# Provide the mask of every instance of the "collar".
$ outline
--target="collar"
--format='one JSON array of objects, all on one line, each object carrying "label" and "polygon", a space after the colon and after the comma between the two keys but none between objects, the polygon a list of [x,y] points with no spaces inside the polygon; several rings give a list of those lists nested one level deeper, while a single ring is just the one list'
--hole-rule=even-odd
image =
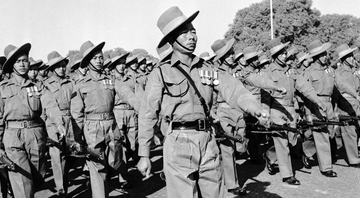
[{"label": "collar", "polygon": [[[107,76],[101,73],[96,72],[97,71],[90,70],[89,69],[88,74],[86,77],[95,81],[100,81],[104,79],[107,79]],[[97,73],[99,74],[99,76],[95,75]]]},{"label": "collar", "polygon": [[35,85],[31,80],[27,79],[25,79],[25,83],[22,85],[17,81],[14,75],[15,74],[12,74],[9,80],[10,83],[18,86],[22,88],[25,87],[33,86]]},{"label": "collar", "polygon": [[[182,63],[184,65],[189,66],[181,62],[177,56],[173,53],[170,60],[170,66],[172,67],[176,64]],[[190,66],[190,70],[192,70],[194,66],[198,64],[199,63],[201,59],[193,54],[192,55],[192,61]]]}]

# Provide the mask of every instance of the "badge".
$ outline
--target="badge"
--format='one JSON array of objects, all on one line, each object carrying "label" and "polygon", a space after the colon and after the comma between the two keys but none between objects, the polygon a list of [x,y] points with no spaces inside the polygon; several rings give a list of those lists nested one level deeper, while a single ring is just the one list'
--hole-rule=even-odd
[{"label": "badge", "polygon": [[215,86],[219,85],[218,75],[217,71],[214,71],[214,76],[213,77],[214,81],[213,79],[213,83]]}]

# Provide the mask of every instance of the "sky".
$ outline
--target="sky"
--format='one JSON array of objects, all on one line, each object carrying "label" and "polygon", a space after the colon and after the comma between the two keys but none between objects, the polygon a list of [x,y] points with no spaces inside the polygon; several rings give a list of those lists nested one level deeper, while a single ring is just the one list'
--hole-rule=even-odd
[{"label": "sky", "polygon": [[[96,44],[105,41],[105,50],[121,47],[128,51],[139,48],[147,50],[152,55],[157,58],[156,47],[163,35],[156,25],[159,16],[168,8],[175,5],[179,7],[185,15],[189,16],[196,11],[200,11],[198,17],[192,23],[197,30],[198,42],[195,54],[199,54],[206,51],[212,53],[210,46],[215,40],[223,38],[234,18],[237,11],[261,0],[227,0],[223,1],[217,0],[1,0],[0,7],[1,24],[0,29],[0,55],[2,55],[5,47],[10,44],[18,46],[28,42],[32,44],[32,48],[30,54],[35,60],[40,59],[47,63],[47,55],[54,50],[65,56],[69,50],[79,50],[81,45],[88,40]],[[323,14],[349,14],[360,17],[360,0],[313,0],[313,7],[317,9]]]}]

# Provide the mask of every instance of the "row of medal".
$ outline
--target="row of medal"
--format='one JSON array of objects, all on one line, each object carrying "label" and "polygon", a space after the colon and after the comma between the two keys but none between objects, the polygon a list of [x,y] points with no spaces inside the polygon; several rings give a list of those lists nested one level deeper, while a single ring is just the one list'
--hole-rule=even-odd
[{"label": "row of medal", "polygon": [[29,87],[26,87],[25,89],[29,97],[35,96],[40,97],[41,95],[40,90],[36,87],[38,86],[33,86]]},{"label": "row of medal", "polygon": [[205,85],[215,85],[215,86],[219,85],[218,72],[216,71],[203,70],[199,70],[200,80],[201,78],[201,83]]}]

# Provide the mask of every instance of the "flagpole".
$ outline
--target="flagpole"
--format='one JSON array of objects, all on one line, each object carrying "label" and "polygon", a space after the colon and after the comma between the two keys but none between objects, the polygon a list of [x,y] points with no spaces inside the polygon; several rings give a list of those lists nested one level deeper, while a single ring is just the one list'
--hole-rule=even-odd
[{"label": "flagpole", "polygon": [[270,15],[271,29],[271,38],[272,40],[274,36],[273,31],[273,11],[272,4],[272,0],[270,0]]}]

